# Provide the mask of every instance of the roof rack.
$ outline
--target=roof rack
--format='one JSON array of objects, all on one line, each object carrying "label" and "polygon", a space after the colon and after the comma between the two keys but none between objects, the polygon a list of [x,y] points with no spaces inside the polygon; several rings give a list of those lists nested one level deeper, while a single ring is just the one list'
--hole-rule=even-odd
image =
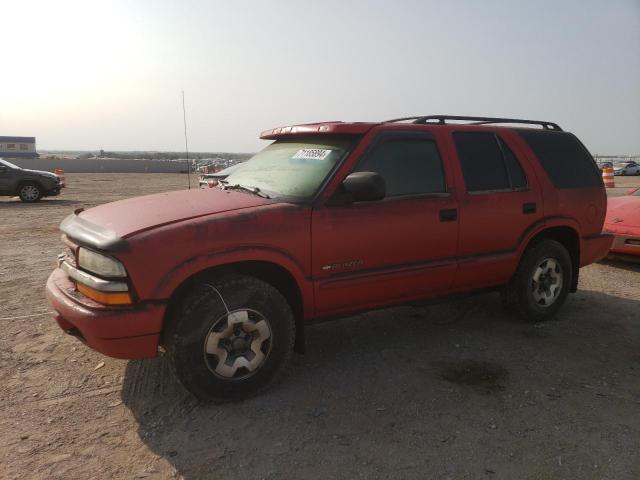
[{"label": "roof rack", "polygon": [[555,123],[546,121],[518,119],[502,118],[465,116],[445,115],[430,115],[426,116],[419,116],[399,118],[385,121],[384,123],[398,122],[412,120],[411,124],[425,124],[430,122],[436,120],[438,124],[445,125],[447,120],[464,121],[472,122],[471,125],[496,124],[503,123],[540,125],[543,129],[548,130],[562,131],[561,127]]}]

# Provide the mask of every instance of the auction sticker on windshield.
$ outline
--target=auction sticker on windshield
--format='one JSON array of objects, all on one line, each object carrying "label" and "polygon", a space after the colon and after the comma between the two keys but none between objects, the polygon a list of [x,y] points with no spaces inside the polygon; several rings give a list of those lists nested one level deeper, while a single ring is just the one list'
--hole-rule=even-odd
[{"label": "auction sticker on windshield", "polygon": [[293,155],[292,159],[307,160],[324,160],[331,154],[332,150],[320,149],[300,149]]}]

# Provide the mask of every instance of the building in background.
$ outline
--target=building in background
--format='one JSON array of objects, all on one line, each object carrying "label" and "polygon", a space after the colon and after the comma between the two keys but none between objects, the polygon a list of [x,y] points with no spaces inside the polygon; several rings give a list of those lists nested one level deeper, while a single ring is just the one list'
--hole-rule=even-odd
[{"label": "building in background", "polygon": [[36,150],[36,141],[35,137],[2,136],[0,136],[0,157],[9,158],[35,158],[39,156]]}]

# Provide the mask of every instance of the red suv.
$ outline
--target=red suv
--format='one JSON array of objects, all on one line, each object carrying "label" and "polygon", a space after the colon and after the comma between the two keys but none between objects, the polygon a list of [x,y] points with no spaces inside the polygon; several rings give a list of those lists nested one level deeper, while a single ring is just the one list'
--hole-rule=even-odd
[{"label": "red suv", "polygon": [[213,189],[170,192],[124,200],[73,213],[60,224],[66,249],[47,283],[47,294],[61,328],[107,356],[130,359],[153,357],[164,348],[179,381],[196,396],[206,399],[241,398],[258,392],[278,378],[294,350],[302,350],[304,326],[311,321],[420,300],[488,290],[500,290],[505,306],[527,320],[538,321],[551,317],[577,287],[579,268],[605,256],[613,237],[601,234],[607,201],[596,163],[579,140],[551,122],[477,117],[425,116],[377,123],[330,122],[286,127],[263,132],[261,138],[274,141]]}]

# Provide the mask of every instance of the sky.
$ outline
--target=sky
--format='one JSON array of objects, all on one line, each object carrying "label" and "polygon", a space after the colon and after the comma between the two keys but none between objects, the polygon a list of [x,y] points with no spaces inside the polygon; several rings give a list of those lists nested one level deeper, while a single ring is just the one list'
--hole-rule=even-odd
[{"label": "sky", "polygon": [[189,143],[191,151],[253,152],[265,146],[258,133],[277,126],[328,120],[374,121],[419,114],[481,115],[540,119],[556,122],[582,139],[593,154],[640,154],[640,0],[433,1],[281,0],[264,1],[168,0],[56,0],[4,1],[1,10],[0,135],[37,136],[38,149],[99,150],[184,150],[181,91],[185,90]]}]

